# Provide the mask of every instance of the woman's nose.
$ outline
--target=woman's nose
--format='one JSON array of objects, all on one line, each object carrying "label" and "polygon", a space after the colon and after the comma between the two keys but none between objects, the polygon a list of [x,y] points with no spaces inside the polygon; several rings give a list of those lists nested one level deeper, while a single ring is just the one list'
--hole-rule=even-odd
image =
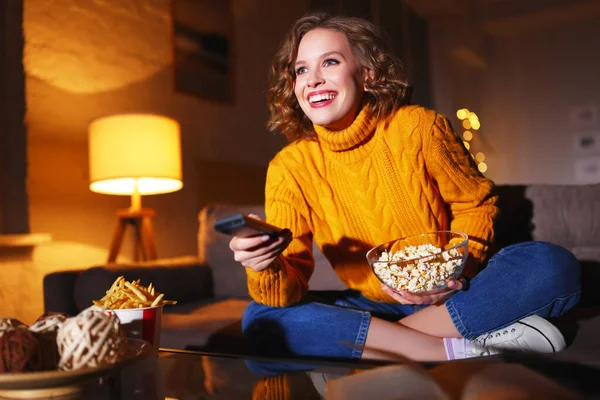
[{"label": "woman's nose", "polygon": [[322,76],[319,72],[312,72],[307,82],[309,87],[315,87],[320,85],[324,83],[324,80]]}]

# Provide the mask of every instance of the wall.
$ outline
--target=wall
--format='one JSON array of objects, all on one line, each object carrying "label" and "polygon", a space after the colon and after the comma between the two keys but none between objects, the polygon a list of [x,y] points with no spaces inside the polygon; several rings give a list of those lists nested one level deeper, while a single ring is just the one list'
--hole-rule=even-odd
[{"label": "wall", "polygon": [[[305,1],[289,3],[272,0],[233,0],[234,28],[235,92],[237,101],[229,106],[174,92],[171,65],[171,25],[169,0],[139,0],[135,1],[107,0],[84,1],[74,0],[25,0],[23,24],[25,36],[24,59],[26,82],[29,169],[27,182],[31,231],[50,233],[54,241],[17,257],[5,260],[0,276],[7,288],[0,290],[1,314],[12,315],[30,324],[42,311],[42,278],[48,271],[83,268],[104,262],[115,225],[115,211],[129,205],[129,198],[96,194],[88,190],[87,124],[95,118],[119,112],[153,112],[173,117],[181,123],[182,133],[184,189],[172,194],[144,197],[143,204],[157,210],[154,224],[159,256],[166,257],[196,253],[198,198],[211,199],[207,194],[215,188],[198,186],[203,180],[203,166],[234,162],[263,168],[284,142],[265,130],[267,112],[264,97],[268,67],[272,56],[284,33],[296,18],[308,9]],[[121,261],[128,261],[131,249],[128,243],[122,251]],[[242,177],[230,175],[221,185],[235,185],[235,180]]]},{"label": "wall", "polygon": [[575,150],[575,133],[587,130],[600,131],[600,124],[596,123],[581,129],[570,122],[569,116],[572,106],[590,105],[600,113],[600,56],[597,39],[600,35],[600,26],[596,19],[575,24],[521,33],[514,36],[487,38],[487,68],[470,67],[454,59],[449,52],[453,37],[454,25],[445,21],[432,24],[431,39],[433,82],[436,108],[457,123],[455,115],[457,109],[466,107],[478,114],[482,124],[481,133],[489,144],[487,161],[489,168],[486,175],[500,183],[541,183],[580,184],[585,182],[576,180],[574,165],[577,159],[595,155],[600,157],[600,149],[586,153]]},{"label": "wall", "polygon": [[[485,93],[491,94],[482,111],[493,130],[489,132],[490,141],[499,154],[511,154],[510,158],[498,158],[494,170],[499,171],[499,177],[505,180],[513,177],[520,182],[576,183],[574,168],[575,160],[584,154],[576,151],[574,134],[581,130],[569,121],[571,107],[581,105],[594,105],[600,113],[600,54],[598,50],[598,39],[600,32],[598,21],[590,21],[575,25],[503,40],[496,43],[490,70],[486,73]],[[597,122],[588,128],[600,131],[600,126]],[[594,153],[600,157],[600,151]]]}]

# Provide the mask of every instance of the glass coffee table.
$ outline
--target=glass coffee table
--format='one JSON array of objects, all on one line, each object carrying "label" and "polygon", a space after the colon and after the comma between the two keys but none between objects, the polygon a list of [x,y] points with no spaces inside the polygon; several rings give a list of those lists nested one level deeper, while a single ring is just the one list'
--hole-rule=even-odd
[{"label": "glass coffee table", "polygon": [[[180,399],[317,399],[326,398],[325,391],[328,382],[339,389],[343,382],[345,394],[341,397],[326,397],[337,399],[356,399],[360,390],[383,390],[385,385],[392,382],[391,390],[400,392],[410,384],[422,391],[426,386],[434,390],[437,383],[442,383],[451,377],[457,383],[461,380],[466,383],[472,376],[488,371],[488,380],[493,383],[502,374],[531,376],[531,382],[539,380],[542,375],[561,386],[551,390],[568,389],[580,394],[597,395],[596,377],[600,375],[600,369],[596,367],[577,366],[569,363],[550,363],[536,359],[519,358],[513,360],[488,357],[473,361],[466,360],[431,364],[333,361],[287,359],[169,349],[160,349],[123,365],[90,375],[85,379],[41,389],[0,391],[0,399],[10,398],[79,399],[125,399],[129,400]],[[381,392],[375,391],[371,397],[380,399]]]},{"label": "glass coffee table", "polygon": [[161,371],[164,398],[180,399],[189,398],[220,399],[285,398],[314,399],[323,398],[325,394],[325,385],[327,380],[342,377],[357,370],[373,368],[381,364],[303,360],[279,359],[197,352],[170,350],[162,350],[157,360]]},{"label": "glass coffee table", "polygon": [[161,349],[147,353],[105,369],[86,373],[51,371],[38,376],[44,379],[27,379],[16,386],[7,390],[7,379],[3,388],[0,383],[0,399],[61,399],[125,399],[129,400],[176,399],[241,399],[264,398],[261,394],[270,393],[269,398],[277,399],[273,395],[281,391],[300,399],[323,398],[326,380],[343,376],[354,370],[372,368],[378,364],[322,361],[310,361],[253,357],[241,355],[170,349]]}]

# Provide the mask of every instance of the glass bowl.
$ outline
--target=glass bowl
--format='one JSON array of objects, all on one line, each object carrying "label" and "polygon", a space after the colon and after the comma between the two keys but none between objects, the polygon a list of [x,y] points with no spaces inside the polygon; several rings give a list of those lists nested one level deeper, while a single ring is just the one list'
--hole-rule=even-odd
[{"label": "glass bowl", "polygon": [[462,273],[468,254],[468,236],[464,233],[452,231],[438,231],[397,239],[380,245],[368,251],[366,257],[374,273],[381,282],[397,291],[403,290],[416,294],[431,294],[447,289],[447,279],[457,279]]}]

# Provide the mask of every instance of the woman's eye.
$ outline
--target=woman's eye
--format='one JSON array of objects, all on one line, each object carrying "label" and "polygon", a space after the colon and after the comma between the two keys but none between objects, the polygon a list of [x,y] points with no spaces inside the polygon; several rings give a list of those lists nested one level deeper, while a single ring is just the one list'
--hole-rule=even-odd
[{"label": "woman's eye", "polygon": [[306,67],[301,67],[296,70],[296,75],[301,75],[305,73],[307,71]]},{"label": "woman's eye", "polygon": [[328,59],[326,60],[325,60],[323,65],[326,66],[336,65],[340,63],[337,60],[333,59]]}]

